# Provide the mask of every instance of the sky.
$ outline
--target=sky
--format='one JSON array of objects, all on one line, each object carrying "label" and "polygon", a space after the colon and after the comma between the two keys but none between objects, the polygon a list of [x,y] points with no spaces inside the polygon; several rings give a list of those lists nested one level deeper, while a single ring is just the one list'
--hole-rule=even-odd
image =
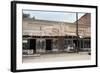
[{"label": "sky", "polygon": [[[35,19],[44,20],[55,21],[68,22],[72,23],[76,21],[76,13],[68,12],[61,12],[47,11],[41,11],[27,10],[23,10],[23,13],[28,14],[30,14],[31,19],[33,17],[35,17]],[[86,13],[78,13],[78,19],[84,15]]]}]

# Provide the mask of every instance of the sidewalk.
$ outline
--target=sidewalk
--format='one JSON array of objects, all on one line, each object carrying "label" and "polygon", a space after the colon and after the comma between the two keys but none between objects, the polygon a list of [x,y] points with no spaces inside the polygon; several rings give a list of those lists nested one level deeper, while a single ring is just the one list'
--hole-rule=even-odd
[{"label": "sidewalk", "polygon": [[23,56],[23,63],[27,63],[38,62],[50,62],[54,61],[52,62],[57,61],[68,61],[81,60],[90,60],[91,59],[91,55],[87,55],[89,54],[86,52],[81,52],[77,53],[66,53],[52,54],[48,54],[38,55],[40,54],[36,55]]}]

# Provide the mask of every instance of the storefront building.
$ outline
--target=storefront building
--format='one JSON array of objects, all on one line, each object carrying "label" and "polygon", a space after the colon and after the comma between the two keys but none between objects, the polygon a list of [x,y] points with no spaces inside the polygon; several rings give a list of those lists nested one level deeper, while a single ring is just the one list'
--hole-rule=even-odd
[{"label": "storefront building", "polygon": [[[73,23],[62,22],[54,21],[41,20],[31,19],[29,18],[23,19],[23,24],[22,28],[23,30],[22,29],[23,36],[22,34],[23,40],[22,42],[23,46],[23,54],[28,54],[45,53],[52,53],[69,52],[74,52],[87,51],[91,49],[91,34],[90,19],[90,15],[91,14],[87,13],[83,16],[77,21]],[[78,26],[77,24],[78,22]],[[78,36],[77,34],[78,32]]]}]

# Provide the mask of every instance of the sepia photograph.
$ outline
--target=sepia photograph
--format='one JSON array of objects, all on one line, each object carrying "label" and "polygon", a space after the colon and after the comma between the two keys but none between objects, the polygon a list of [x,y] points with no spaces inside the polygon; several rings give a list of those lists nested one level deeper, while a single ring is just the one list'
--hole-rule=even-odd
[{"label": "sepia photograph", "polygon": [[23,10],[22,12],[23,18],[22,23],[22,32],[23,42],[22,40],[23,45],[23,49],[22,53],[23,59],[22,58],[23,63],[35,62],[39,62],[60,61],[67,61],[84,60],[90,60],[91,58],[91,13],[72,12],[55,11],[51,11],[41,10],[43,11],[37,10]]}]

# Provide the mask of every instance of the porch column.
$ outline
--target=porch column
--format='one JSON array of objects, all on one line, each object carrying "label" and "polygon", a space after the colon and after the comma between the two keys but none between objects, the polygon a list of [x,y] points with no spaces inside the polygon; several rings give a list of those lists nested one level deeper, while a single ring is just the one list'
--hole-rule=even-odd
[{"label": "porch column", "polygon": [[63,51],[64,49],[64,37],[58,37],[58,47],[59,51]]}]

